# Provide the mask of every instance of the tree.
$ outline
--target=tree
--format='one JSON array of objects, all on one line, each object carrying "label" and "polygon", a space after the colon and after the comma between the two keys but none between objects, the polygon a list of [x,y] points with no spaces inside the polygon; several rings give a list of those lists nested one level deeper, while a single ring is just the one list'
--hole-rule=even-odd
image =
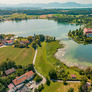
[{"label": "tree", "polygon": [[32,46],[35,50],[37,46],[36,47],[36,42],[34,42],[36,41],[32,42]]},{"label": "tree", "polygon": [[40,41],[43,42],[45,40],[45,36],[41,34],[38,36],[40,37]]},{"label": "tree", "polygon": [[35,88],[34,92],[39,92],[37,88]]},{"label": "tree", "polygon": [[37,83],[41,81],[42,81],[42,77],[38,76],[40,75],[35,75],[37,76],[33,79],[37,82],[35,83]]},{"label": "tree", "polygon": [[34,65],[32,64],[30,64],[26,66],[26,70],[30,71],[30,70],[34,71]]},{"label": "tree", "polygon": [[33,41],[33,37],[32,36],[28,36],[27,40],[28,39],[31,43]]},{"label": "tree", "polygon": [[38,35],[36,35],[36,39],[40,39],[40,36]]},{"label": "tree", "polygon": [[3,35],[0,35],[0,38],[1,40],[4,39]]},{"label": "tree", "polygon": [[86,76],[82,76],[84,77],[81,77],[81,81],[82,85],[86,84],[87,80]]},{"label": "tree", "polygon": [[28,41],[26,44],[26,48],[28,48]]},{"label": "tree", "polygon": [[42,84],[38,87],[38,91],[41,92],[44,88],[43,84]]},{"label": "tree", "polygon": [[55,36],[54,38],[54,42],[56,40]]},{"label": "tree", "polygon": [[50,84],[50,80],[47,76],[46,78],[46,83],[49,87]]},{"label": "tree", "polygon": [[67,84],[66,81],[68,79],[64,78],[63,79],[63,84]]},{"label": "tree", "polygon": [[17,77],[18,76],[22,76],[20,75],[24,74],[25,71],[23,69],[20,69],[16,70]]},{"label": "tree", "polygon": [[6,90],[5,86],[0,83],[0,92],[6,92]]},{"label": "tree", "polygon": [[39,39],[36,39],[36,43],[40,46],[41,46],[41,43]]},{"label": "tree", "polygon": [[70,92],[74,92],[74,88],[71,88],[67,91]]},{"label": "tree", "polygon": [[50,78],[53,79],[57,79],[57,74],[55,70],[50,70],[49,73]]}]

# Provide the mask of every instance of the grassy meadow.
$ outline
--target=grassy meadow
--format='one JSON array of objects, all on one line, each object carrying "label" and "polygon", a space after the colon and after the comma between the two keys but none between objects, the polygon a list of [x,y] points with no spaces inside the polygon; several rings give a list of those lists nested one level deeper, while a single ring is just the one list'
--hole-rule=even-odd
[{"label": "grassy meadow", "polygon": [[80,92],[78,90],[80,83],[68,83],[68,85],[64,85],[63,83],[57,82],[51,82],[50,86],[45,85],[45,86],[42,92],[69,92],[67,91],[71,88],[74,88],[74,92]]},{"label": "grassy meadow", "polygon": [[15,64],[26,65],[32,63],[34,56],[35,51],[30,44],[29,48],[18,48],[10,47],[12,46],[0,48],[0,64],[2,62],[7,58],[9,58],[15,61],[17,63]]}]

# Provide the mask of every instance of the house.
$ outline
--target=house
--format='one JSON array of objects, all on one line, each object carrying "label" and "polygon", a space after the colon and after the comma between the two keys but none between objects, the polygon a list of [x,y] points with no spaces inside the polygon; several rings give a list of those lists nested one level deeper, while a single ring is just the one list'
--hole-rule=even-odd
[{"label": "house", "polygon": [[76,79],[76,75],[74,74],[72,74],[71,77],[72,79]]},{"label": "house", "polygon": [[8,40],[10,38],[6,37],[5,36],[5,40]]},{"label": "house", "polygon": [[9,89],[13,89],[14,87],[14,86],[11,82],[8,86]]},{"label": "house", "polygon": [[86,36],[88,37],[92,37],[92,28],[84,28],[84,34],[88,35]]},{"label": "house", "polygon": [[29,41],[20,41],[20,44],[27,44],[28,43],[29,45]]},{"label": "house", "polygon": [[1,43],[0,46],[3,46],[3,43]]},{"label": "house", "polygon": [[5,73],[7,75],[9,75],[15,72],[15,69],[13,68],[6,70]]},{"label": "house", "polygon": [[5,40],[7,41],[2,41],[4,45],[13,45],[14,41],[12,40]]},{"label": "house", "polygon": [[14,41],[14,37],[12,37],[9,39]]},{"label": "house", "polygon": [[13,80],[13,84],[16,86],[17,86],[23,83],[28,80],[31,80],[34,76],[34,72],[32,71],[30,71],[20,76]]}]

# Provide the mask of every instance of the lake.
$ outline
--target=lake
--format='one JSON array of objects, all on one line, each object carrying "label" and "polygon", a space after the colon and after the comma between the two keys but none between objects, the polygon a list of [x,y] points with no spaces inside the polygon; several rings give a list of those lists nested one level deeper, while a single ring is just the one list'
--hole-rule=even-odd
[{"label": "lake", "polygon": [[67,34],[69,30],[74,30],[79,28],[80,26],[81,25],[72,24],[62,23],[58,23],[52,20],[42,19],[32,19],[30,20],[25,21],[27,20],[25,20],[17,22],[13,21],[9,21],[3,22],[0,23],[0,34],[16,34],[18,36],[25,36],[25,37],[36,34],[41,34],[54,36],[58,39],[61,39],[62,42],[68,46],[68,48],[64,56],[64,58],[70,62],[74,62],[84,65],[88,66],[92,66],[92,47],[91,43],[90,45],[84,45],[78,44],[72,40],[69,40],[67,36],[65,35]]}]

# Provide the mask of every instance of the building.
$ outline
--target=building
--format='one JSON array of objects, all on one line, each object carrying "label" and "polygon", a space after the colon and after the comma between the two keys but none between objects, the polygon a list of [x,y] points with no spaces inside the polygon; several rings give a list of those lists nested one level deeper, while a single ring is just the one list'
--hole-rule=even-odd
[{"label": "building", "polygon": [[76,79],[76,75],[74,73],[73,75],[72,73],[71,78]]},{"label": "building", "polygon": [[7,40],[2,42],[4,43],[2,44],[7,45],[13,45],[14,41],[12,40]]},{"label": "building", "polygon": [[86,36],[88,37],[92,37],[92,28],[84,28],[84,34],[88,35]]},{"label": "building", "polygon": [[8,40],[10,38],[6,37],[5,36],[5,40]]},{"label": "building", "polygon": [[14,41],[14,37],[12,37],[9,39]]},{"label": "building", "polygon": [[23,83],[28,80],[31,80],[34,76],[34,75],[33,71],[30,71],[24,74],[19,77],[17,77],[17,78],[13,80],[13,84],[16,86],[17,86]]},{"label": "building", "polygon": [[29,41],[20,41],[20,44],[27,44],[28,43],[29,45]]},{"label": "building", "polygon": [[12,83],[8,85],[9,90],[10,89],[13,89],[14,87],[14,85]]},{"label": "building", "polygon": [[6,70],[5,73],[7,75],[9,75],[15,72],[15,69],[13,68]]},{"label": "building", "polygon": [[0,46],[3,46],[3,43],[1,43]]}]

